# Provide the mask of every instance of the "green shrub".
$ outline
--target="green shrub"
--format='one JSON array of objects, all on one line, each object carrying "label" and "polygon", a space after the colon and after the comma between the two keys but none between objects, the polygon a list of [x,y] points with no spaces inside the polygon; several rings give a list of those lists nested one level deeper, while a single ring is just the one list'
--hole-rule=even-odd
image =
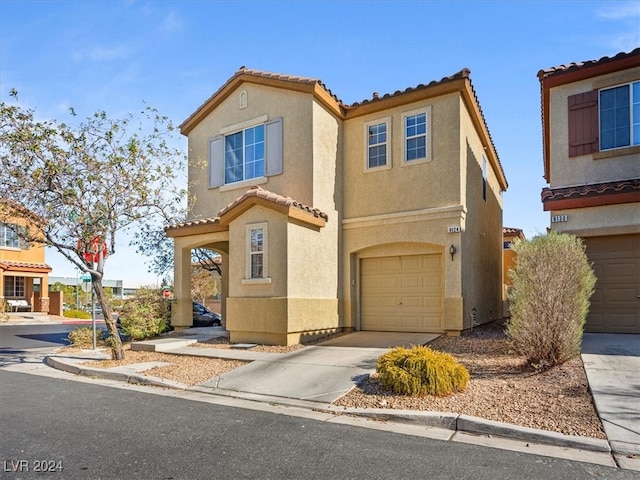
[{"label": "green shrub", "polygon": [[392,388],[394,392],[405,395],[431,395],[444,396],[465,390],[470,378],[468,370],[450,355],[442,352],[435,351],[428,347],[422,346],[415,346],[410,349],[402,347],[397,347],[378,357],[376,370],[382,385]]},{"label": "green shrub", "polygon": [[73,310],[67,310],[63,312],[63,316],[69,318],[87,319],[91,319],[91,313],[81,310],[71,309]]},{"label": "green shrub", "polygon": [[[93,327],[79,327],[69,332],[68,337],[69,342],[75,346],[84,348],[93,347]],[[96,332],[96,336],[97,344],[102,344],[103,346],[106,332],[101,330]]]},{"label": "green shrub", "polygon": [[510,337],[517,352],[525,356],[529,365],[537,369],[545,369],[561,364],[579,354],[584,326],[589,307],[589,299],[594,290],[596,279],[586,255],[582,240],[571,235],[551,232],[547,235],[536,236],[530,241],[518,241],[512,246],[517,256],[515,267],[510,271],[512,286],[509,296],[511,317],[507,324],[506,334]]},{"label": "green shrub", "polygon": [[120,324],[123,331],[133,339],[138,340],[149,338],[157,335],[168,330],[169,326],[169,303],[162,298],[161,289],[140,288],[137,292],[135,296],[124,303],[120,312]]}]

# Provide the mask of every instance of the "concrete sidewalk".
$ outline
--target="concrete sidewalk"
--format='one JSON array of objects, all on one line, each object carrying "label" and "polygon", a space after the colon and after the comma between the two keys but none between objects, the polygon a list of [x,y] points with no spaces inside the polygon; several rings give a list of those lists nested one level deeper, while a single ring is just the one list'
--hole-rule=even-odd
[{"label": "concrete sidewalk", "polygon": [[615,457],[619,464],[623,466],[640,462],[640,335],[632,334],[597,334],[587,333],[583,335],[582,358],[597,412],[599,416]]}]

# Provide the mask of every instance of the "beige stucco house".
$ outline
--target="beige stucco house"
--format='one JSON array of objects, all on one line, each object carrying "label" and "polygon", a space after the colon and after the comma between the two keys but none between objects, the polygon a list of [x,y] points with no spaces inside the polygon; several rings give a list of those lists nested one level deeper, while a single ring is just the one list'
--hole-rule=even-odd
[{"label": "beige stucco house", "polygon": [[544,143],[544,176],[550,186],[542,190],[542,201],[545,211],[550,211],[551,230],[573,234],[584,238],[587,256],[593,264],[597,282],[585,328],[588,332],[640,333],[640,48],[630,52],[586,62],[560,66],[538,72],[542,95],[542,116]]},{"label": "beige stucco house", "polygon": [[456,333],[502,315],[502,198],[507,182],[467,70],[441,80],[346,105],[319,80],[250,70],[242,67],[181,125],[181,132],[189,138],[189,188],[194,200],[187,222],[165,229],[175,242],[175,305],[173,323],[177,327],[191,326],[190,279],[190,250],[199,247],[209,248],[223,255],[222,312],[232,342],[295,344],[325,333],[357,330]]}]

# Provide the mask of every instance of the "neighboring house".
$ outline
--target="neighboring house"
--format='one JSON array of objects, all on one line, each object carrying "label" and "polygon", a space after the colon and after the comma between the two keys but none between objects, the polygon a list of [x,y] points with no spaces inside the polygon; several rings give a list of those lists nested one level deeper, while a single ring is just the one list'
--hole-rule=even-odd
[{"label": "neighboring house", "polygon": [[502,276],[503,282],[503,299],[504,305],[503,312],[503,316],[509,317],[508,294],[512,283],[509,272],[515,267],[517,255],[515,253],[512,249],[513,242],[517,240],[525,240],[525,235],[521,229],[505,227],[503,229],[503,272]]},{"label": "neighboring house", "polygon": [[189,138],[189,186],[194,202],[187,222],[165,228],[167,235],[175,240],[174,326],[191,326],[190,271],[191,248],[209,248],[222,255],[222,311],[232,342],[294,344],[326,333],[357,330],[456,333],[472,327],[472,312],[480,324],[502,316],[502,195],[508,184],[466,69],[443,80],[345,105],[319,80],[251,70],[242,67],[181,125],[181,132]]},{"label": "neighboring house", "polygon": [[587,332],[640,333],[640,48],[633,51],[582,63],[574,63],[537,72],[541,85],[544,146],[544,176],[550,186],[542,191],[543,210],[551,212],[551,230],[573,234],[584,238],[587,256],[593,264],[597,282],[585,328]]},{"label": "neighboring house", "polygon": [[48,313],[49,309],[48,282],[48,274],[53,269],[45,263],[45,247],[41,244],[28,244],[19,237],[17,232],[22,229],[33,228],[33,225],[43,221],[40,218],[10,202],[0,202],[0,305],[5,305],[5,301],[17,305],[18,300],[22,306],[18,309],[28,311]]}]

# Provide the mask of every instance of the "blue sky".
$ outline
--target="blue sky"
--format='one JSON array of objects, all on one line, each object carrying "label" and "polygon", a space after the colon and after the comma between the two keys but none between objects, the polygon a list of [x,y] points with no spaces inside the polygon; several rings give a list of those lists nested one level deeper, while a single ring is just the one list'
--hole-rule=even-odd
[{"label": "blue sky", "polygon": [[[522,228],[528,237],[544,232],[550,221],[540,202],[540,190],[544,188],[538,70],[612,55],[640,47],[640,1],[279,1],[220,1],[198,0],[114,1],[0,0],[0,100],[10,102],[9,89],[18,89],[21,107],[35,108],[40,117],[67,120],[70,106],[83,118],[102,108],[115,118],[136,109],[145,101],[180,124],[243,65],[249,68],[321,79],[341,100],[348,104],[368,98],[375,91],[381,95],[443,78],[467,66],[508,180],[510,189],[504,194],[504,226]],[[121,237],[116,254],[107,261],[106,278],[124,280],[125,286],[156,284],[157,278],[133,249],[127,248],[127,238]],[[55,276],[76,276],[73,266],[51,251],[46,256]],[[186,150],[186,138],[181,145]]]}]

